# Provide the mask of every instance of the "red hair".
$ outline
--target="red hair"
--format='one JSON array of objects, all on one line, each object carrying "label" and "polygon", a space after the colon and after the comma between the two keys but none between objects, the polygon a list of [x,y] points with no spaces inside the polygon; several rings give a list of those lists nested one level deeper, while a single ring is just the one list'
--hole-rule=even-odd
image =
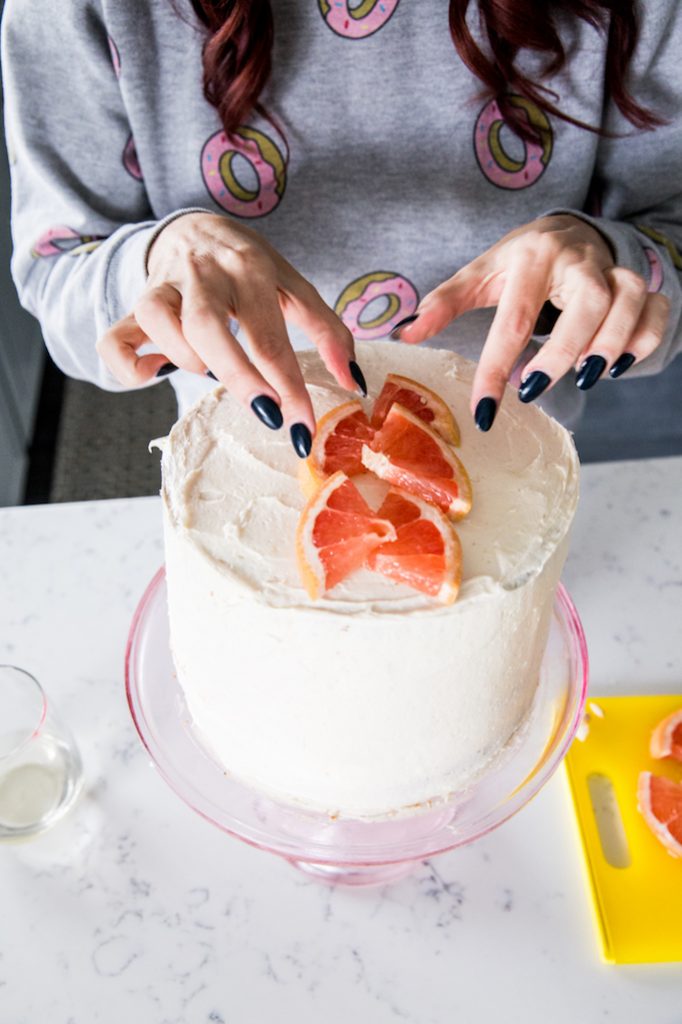
[{"label": "red hair", "polygon": [[190,0],[196,14],[209,31],[203,49],[203,76],[204,94],[208,102],[216,107],[226,132],[230,134],[254,111],[268,117],[258,99],[271,73],[271,58],[274,33],[270,0]]},{"label": "red hair", "polygon": [[[591,131],[604,134],[601,128],[588,125],[564,113],[555,105],[559,95],[523,74],[515,64],[519,50],[528,49],[548,54],[543,77],[556,73],[566,64],[566,53],[554,23],[549,4],[539,5],[536,0],[478,0],[479,23],[490,56],[476,44],[465,19],[471,0],[449,0],[449,29],[459,57],[483,84],[483,95],[495,97],[507,123],[524,138],[534,138],[536,131],[519,108],[509,101],[510,91],[533,101],[542,111]],[[191,0],[195,13],[209,32],[203,50],[203,81],[205,98],[216,108],[227,133],[232,133],[253,111],[268,116],[258,100],[270,74],[273,37],[273,21],[270,0]],[[555,5],[564,13],[583,20],[607,35],[605,82],[607,93],[627,120],[640,129],[651,130],[665,121],[636,102],[626,86],[627,70],[639,36],[635,0],[563,0]]]}]

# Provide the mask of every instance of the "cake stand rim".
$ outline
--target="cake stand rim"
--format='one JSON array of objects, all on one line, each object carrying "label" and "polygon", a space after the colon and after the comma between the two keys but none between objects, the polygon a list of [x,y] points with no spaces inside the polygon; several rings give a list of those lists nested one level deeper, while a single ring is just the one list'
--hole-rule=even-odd
[{"label": "cake stand rim", "polygon": [[[392,857],[390,850],[363,858],[358,853],[344,856],[344,852],[331,848],[316,854],[306,850],[305,854],[288,839],[288,847],[272,845],[279,840],[256,838],[216,819],[181,792],[172,776],[160,763],[139,720],[145,714],[142,703],[132,684],[131,660],[141,625],[166,576],[165,565],[162,565],[148,583],[135,609],[127,638],[125,656],[125,686],[127,703],[138,735],[154,766],[173,793],[202,818],[222,831],[258,849],[275,854],[290,862],[357,867],[368,867],[420,861],[478,840],[505,823],[533,799],[554,774],[564,758],[581,722],[587,697],[589,674],[589,657],[584,629],[573,600],[562,582],[557,583],[553,603],[553,616],[558,606],[563,614],[559,621],[568,628],[575,645],[577,686],[575,690],[573,708],[561,740],[542,766],[542,772],[536,766],[512,792],[511,797],[523,794],[523,799],[511,805],[507,811],[493,821],[482,826],[478,831],[459,837],[452,832],[444,845],[442,829],[432,837],[424,837],[424,849],[407,855],[397,850]],[[309,811],[291,804],[282,804],[241,783],[255,797],[264,796],[282,809],[311,816],[316,814],[324,821],[329,817],[322,812]],[[433,806],[433,810],[445,810],[453,803],[451,798]],[[370,825],[374,822],[348,818],[344,820]],[[432,838],[433,842],[427,846],[427,839]]]}]

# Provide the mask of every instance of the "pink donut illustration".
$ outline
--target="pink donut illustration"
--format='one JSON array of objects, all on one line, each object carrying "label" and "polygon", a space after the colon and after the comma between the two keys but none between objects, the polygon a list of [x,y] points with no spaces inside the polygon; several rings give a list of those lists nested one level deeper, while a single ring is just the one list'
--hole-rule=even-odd
[{"label": "pink donut illustration", "polygon": [[682,256],[673,241],[665,234],[661,231],[647,225],[637,224],[634,226],[650,239],[665,248],[673,264],[677,270],[682,271]]},{"label": "pink donut illustration", "polygon": [[393,14],[400,0],[363,0],[351,9],[348,0],[318,0],[321,13],[328,27],[337,34],[343,37],[354,39],[365,38],[373,34],[383,27]]},{"label": "pink donut illustration", "polygon": [[[376,271],[361,276],[347,285],[339,296],[335,304],[335,311],[356,338],[360,340],[371,340],[388,336],[399,321],[414,313],[418,304],[418,294],[412,283],[402,275],[385,271]],[[363,314],[368,304],[379,297],[387,300],[386,307],[370,319],[363,318]]]},{"label": "pink donut illustration", "polygon": [[512,158],[503,147],[500,134],[505,122],[496,100],[490,100],[479,113],[474,130],[474,147],[477,161],[484,176],[495,186],[506,189],[523,189],[535,183],[544,172],[551,158],[553,143],[553,134],[549,120],[536,104],[522,96],[509,95],[511,104],[522,110],[528,122],[537,129],[542,140],[541,144],[524,141],[524,156],[523,160]]},{"label": "pink donut illustration", "polygon": [[[261,131],[241,125],[228,139],[224,131],[217,132],[208,139],[203,148],[201,156],[201,167],[204,183],[215,202],[229,213],[242,218],[254,218],[266,215],[276,208],[283,196],[286,184],[286,163],[282,153],[274,141]],[[257,179],[256,189],[245,187],[236,177],[234,162],[236,157],[243,157],[248,161]]]},{"label": "pink donut illustration", "polygon": [[649,277],[648,292],[653,293],[659,292],[663,281],[663,267],[662,262],[657,252],[649,246],[643,247],[649,264]]},{"label": "pink donut illustration", "polygon": [[143,176],[139,161],[133,136],[131,134],[126,142],[122,156],[122,162],[125,169],[132,177],[139,181],[143,181]]},{"label": "pink donut illustration", "polygon": [[116,78],[119,78],[121,73],[121,63],[119,51],[112,37],[108,35],[107,37],[112,63]]},{"label": "pink donut illustration", "polygon": [[81,235],[67,226],[60,225],[51,228],[44,232],[34,244],[32,251],[33,257],[47,257],[66,254],[74,256],[90,253],[108,236],[96,235]]}]

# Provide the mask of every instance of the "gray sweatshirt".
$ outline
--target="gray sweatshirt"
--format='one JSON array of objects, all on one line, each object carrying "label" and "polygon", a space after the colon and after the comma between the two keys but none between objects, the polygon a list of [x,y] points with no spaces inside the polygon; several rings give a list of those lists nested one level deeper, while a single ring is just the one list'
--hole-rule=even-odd
[{"label": "gray sweatshirt", "polygon": [[[112,390],[123,389],[97,357],[95,341],[113,322],[130,312],[145,285],[145,252],[160,226],[179,209],[196,207],[239,219],[263,234],[320,292],[360,339],[384,338],[427,292],[514,228],[548,212],[570,211],[586,218],[608,236],[620,265],[631,268],[671,299],[671,317],[663,345],[631,373],[660,371],[682,346],[682,6],[673,0],[642,4],[642,32],[629,79],[636,99],[670,120],[653,133],[636,131],[604,97],[605,39],[586,23],[561,20],[559,29],[572,59],[548,84],[559,94],[558,106],[577,118],[621,135],[607,139],[543,114],[520,97],[516,100],[542,131],[542,145],[525,145],[504,125],[495,102],[480,98],[480,84],[459,59],[448,33],[446,0],[382,0],[357,8],[339,0],[274,0],[275,38],[272,79],[262,99],[287,136],[255,115],[228,142],[216,112],[202,96],[201,53],[203,33],[187,0],[178,0],[179,18],[169,0],[70,0],[55,13],[54,0],[7,0],[2,28],[2,61],[7,135],[13,186],[13,273],[22,304],[39,318],[50,354],[65,373]],[[458,319],[434,341],[476,357],[492,313],[478,310]],[[182,370],[171,377],[183,408],[211,384]],[[524,52],[522,64],[537,73],[543,58]],[[291,327],[294,347],[307,346],[307,338]]]}]

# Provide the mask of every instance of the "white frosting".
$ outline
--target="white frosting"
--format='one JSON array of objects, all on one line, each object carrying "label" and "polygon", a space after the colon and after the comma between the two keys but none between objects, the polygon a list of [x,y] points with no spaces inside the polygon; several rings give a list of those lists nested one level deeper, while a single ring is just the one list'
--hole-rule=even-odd
[{"label": "white frosting", "polygon": [[[526,716],[535,691],[555,586],[562,566],[577,499],[578,464],[570,434],[535,407],[522,405],[509,388],[490,434],[475,430],[468,408],[474,366],[447,351],[375,342],[355,345],[372,397],[376,397],[388,371],[415,378],[438,392],[454,410],[463,435],[459,453],[471,477],[474,498],[471,516],[456,525],[463,546],[463,582],[458,601],[445,608],[411,589],[363,569],[316,602],[310,601],[299,579],[295,556],[295,530],[304,501],[297,479],[299,463],[285,431],[270,432],[220,388],[204,398],[175,425],[165,446],[162,464],[170,625],[175,663],[195,725],[215,758],[230,772],[277,797],[333,813],[371,817],[440,797],[468,783],[507,743]],[[298,354],[318,417],[351,397],[334,383],[314,351]],[[365,490],[378,506],[383,484]]]}]

